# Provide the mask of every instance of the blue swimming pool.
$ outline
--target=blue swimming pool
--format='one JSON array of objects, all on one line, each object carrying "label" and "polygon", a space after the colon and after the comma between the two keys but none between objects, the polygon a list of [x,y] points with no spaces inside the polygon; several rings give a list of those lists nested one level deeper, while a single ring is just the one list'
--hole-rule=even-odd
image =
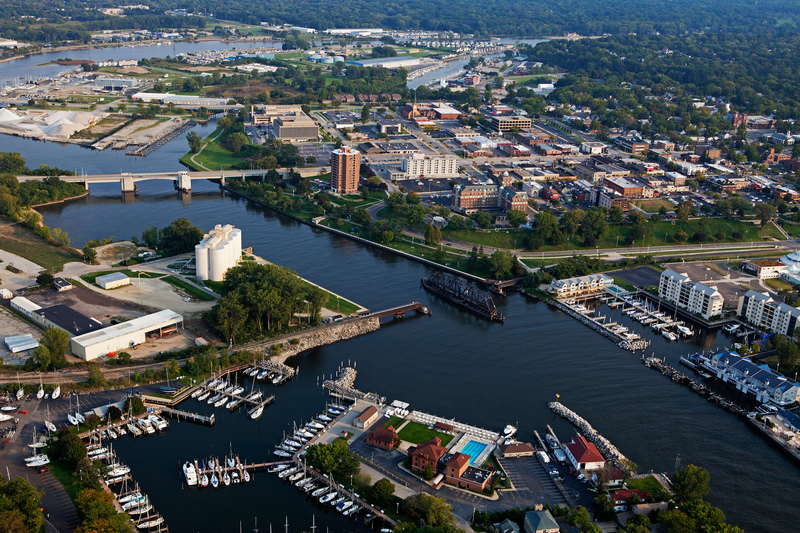
[{"label": "blue swimming pool", "polygon": [[470,456],[470,465],[475,466],[475,462],[480,455],[486,448],[488,446],[487,444],[472,440],[470,440],[459,452]]}]

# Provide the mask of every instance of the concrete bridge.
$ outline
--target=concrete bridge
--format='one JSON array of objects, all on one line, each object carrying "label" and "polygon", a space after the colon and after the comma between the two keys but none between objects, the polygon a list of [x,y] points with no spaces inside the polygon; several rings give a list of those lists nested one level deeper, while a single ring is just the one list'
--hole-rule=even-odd
[{"label": "concrete bridge", "polygon": [[[80,175],[63,175],[58,177],[63,181],[83,184],[87,191],[91,183],[120,183],[122,193],[134,192],[136,188],[136,182],[150,180],[170,180],[174,182],[177,190],[187,192],[191,191],[191,183],[193,179],[220,179],[224,186],[226,179],[263,176],[269,171],[265,169],[257,170],[203,171],[174,171],[150,173],[133,173],[127,172],[118,174]],[[293,169],[303,177],[311,177],[320,174],[320,167]],[[18,182],[44,179],[44,176],[17,175]],[[275,169],[284,178],[288,177],[290,169]],[[326,167],[322,167],[322,172],[326,171]]]}]

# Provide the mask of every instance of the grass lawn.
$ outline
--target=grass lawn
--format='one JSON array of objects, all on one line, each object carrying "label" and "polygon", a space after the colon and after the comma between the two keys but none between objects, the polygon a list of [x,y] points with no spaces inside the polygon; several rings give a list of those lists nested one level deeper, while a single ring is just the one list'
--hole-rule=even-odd
[{"label": "grass lawn", "polygon": [[[321,287],[320,288],[328,294],[328,300],[323,305],[324,308],[346,315],[349,315],[358,311],[361,307],[341,298],[338,297]],[[308,283],[301,279],[305,285],[311,285]]]},{"label": "grass lawn", "polygon": [[173,276],[167,276],[162,280],[182,290],[192,296],[201,301],[213,301],[215,298],[204,291],[193,286],[180,279],[176,278]]},{"label": "grass lawn", "polygon": [[429,429],[426,425],[411,421],[398,434],[399,438],[404,441],[416,444],[429,441],[433,437],[439,437],[441,440],[442,446],[446,446],[454,437],[451,435]]},{"label": "grass lawn", "polygon": [[628,291],[635,291],[636,287],[629,283],[621,279],[614,276],[611,276],[614,281],[615,284],[624,289]]},{"label": "grass lawn", "polygon": [[218,294],[221,294],[222,288],[225,282],[221,282],[209,280],[204,280],[203,283],[206,287]]},{"label": "grass lawn", "polygon": [[142,278],[156,279],[164,276],[166,274],[145,272],[137,272],[127,269],[121,269],[123,270],[106,271],[96,272],[82,275],[81,278],[85,281],[92,284],[96,284],[96,278],[105,275],[117,272],[120,272],[128,276],[133,280],[138,279],[140,274]]},{"label": "grass lawn", "polygon": [[654,477],[650,476],[645,478],[637,479],[631,479],[627,481],[627,487],[631,489],[654,492],[656,491],[663,490],[662,486]]},{"label": "grass lawn", "polygon": [[47,465],[54,476],[59,481],[66,491],[71,500],[75,501],[78,493],[83,488],[75,484],[76,478],[70,470],[69,468],[59,461],[51,460],[51,462]]},{"label": "grass lawn", "polygon": [[523,246],[522,242],[525,235],[526,230],[513,230],[513,229],[493,231],[480,231],[469,229],[465,229],[453,230],[446,227],[441,231],[443,239],[451,239],[487,246],[513,249],[517,249]]},{"label": "grass lawn", "polygon": [[770,279],[766,279],[765,281],[768,286],[777,291],[784,290],[792,290],[794,286],[790,283],[780,278],[774,278]]},{"label": "grass lawn", "polygon": [[387,428],[390,426],[392,426],[396,429],[403,423],[404,419],[396,416],[393,416],[386,422],[382,425],[382,427]]},{"label": "grass lawn", "polygon": [[81,256],[70,252],[68,248],[62,248],[41,239],[25,228],[19,225],[8,226],[11,234],[6,233],[0,236],[0,249],[20,256],[46,269],[52,269],[55,273],[60,272],[65,264],[70,262],[81,261]]},{"label": "grass lawn", "polygon": [[212,140],[222,131],[218,128],[203,140],[205,147],[202,152],[196,155],[195,160],[197,164],[192,163],[191,158],[193,154],[190,152],[183,156],[180,160],[187,165],[193,168],[204,169],[198,168],[198,164],[210,170],[230,170],[235,164],[240,163],[245,160],[234,157],[228,150],[221,146],[219,139]]},{"label": "grass lawn", "polygon": [[675,207],[672,203],[665,199],[661,198],[655,198],[651,199],[633,200],[632,203],[648,213],[657,213],[662,206],[668,211],[674,211]]}]

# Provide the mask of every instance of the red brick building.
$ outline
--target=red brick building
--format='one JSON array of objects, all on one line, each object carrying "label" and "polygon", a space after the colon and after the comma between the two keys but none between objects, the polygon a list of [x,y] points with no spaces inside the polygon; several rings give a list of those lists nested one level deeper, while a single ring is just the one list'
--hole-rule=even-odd
[{"label": "red brick building", "polygon": [[498,207],[504,210],[516,209],[525,212],[527,211],[527,198],[526,194],[507,187],[501,187],[497,185],[478,185],[460,186],[454,187],[454,207],[463,211],[472,211],[484,208],[494,208]]},{"label": "red brick building", "polygon": [[399,442],[399,438],[393,426],[386,427],[388,428],[378,427],[366,435],[366,444],[374,446],[389,451],[393,449]]},{"label": "red brick building", "polygon": [[411,460],[412,470],[419,473],[424,473],[429,466],[434,473],[437,472],[439,459],[443,456],[446,450],[441,444],[441,440],[437,437],[433,437],[430,442],[421,443],[416,446],[409,449],[409,456]]},{"label": "red brick building", "polygon": [[454,453],[446,462],[444,466],[444,471],[445,481],[453,484],[461,488],[469,489],[477,491],[483,491],[491,482],[493,476],[491,472],[470,466],[470,456],[462,453]]},{"label": "red brick building", "polygon": [[643,186],[635,184],[624,178],[606,177],[603,181],[604,185],[612,190],[617,192],[621,195],[628,198],[638,198],[642,196]]}]

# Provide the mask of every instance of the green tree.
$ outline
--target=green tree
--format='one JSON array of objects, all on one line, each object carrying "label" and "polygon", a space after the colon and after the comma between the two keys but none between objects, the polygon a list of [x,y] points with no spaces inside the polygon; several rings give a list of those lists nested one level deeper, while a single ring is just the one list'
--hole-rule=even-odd
[{"label": "green tree", "polygon": [[424,521],[425,525],[441,529],[447,531],[451,531],[455,529],[456,525],[455,517],[452,512],[452,506],[444,499],[424,493],[420,493],[409,497],[404,500],[401,505],[401,512],[406,515],[417,521]]},{"label": "green tree", "polygon": [[46,369],[51,363],[51,355],[49,350],[46,346],[40,345],[32,351],[31,355],[39,367]]},{"label": "green tree", "polygon": [[[173,255],[193,251],[195,247],[203,237],[204,233],[201,229],[194,225],[185,218],[180,218],[175,220],[168,226],[158,231],[158,249],[163,250],[166,255]],[[149,235],[143,234],[143,240],[150,246],[148,242]]]},{"label": "green tree", "polygon": [[192,131],[187,134],[187,139],[190,149],[192,153],[196,153],[200,149],[202,145],[202,139],[196,132]]},{"label": "green tree", "polygon": [[479,211],[472,215],[472,220],[480,227],[484,229],[488,229],[492,224],[492,217],[490,214],[483,211]]},{"label": "green tree", "polygon": [[689,464],[676,472],[673,479],[673,489],[675,497],[675,501],[680,504],[702,499],[709,491],[710,476],[707,470],[692,464]]},{"label": "green tree", "polygon": [[326,444],[315,444],[308,447],[306,457],[309,464],[319,471],[326,474],[333,474],[335,478],[342,480],[359,472],[360,460],[348,447],[346,442],[342,440],[337,440],[332,443]]},{"label": "green tree", "polygon": [[442,240],[441,231],[439,227],[429,223],[427,226],[425,233],[425,242],[430,246],[435,246],[439,244]]},{"label": "green tree", "polygon": [[568,211],[561,217],[561,224],[564,231],[568,238],[571,238],[577,232],[586,213],[581,208],[577,208]]},{"label": "green tree", "polygon": [[46,271],[42,271],[36,278],[37,284],[41,287],[49,288],[53,284],[54,280],[54,276],[50,272]]},{"label": "green tree", "polygon": [[395,492],[395,486],[391,481],[386,478],[382,478],[375,483],[370,489],[370,496],[371,500],[381,506],[385,506],[391,502],[391,497]]},{"label": "green tree", "polygon": [[88,372],[88,382],[91,387],[96,388],[105,387],[105,379],[103,373],[97,364],[90,364]]},{"label": "green tree", "polygon": [[212,309],[212,314],[215,326],[225,339],[234,341],[244,332],[248,315],[247,309],[236,298],[227,296],[222,298],[218,304]]},{"label": "green tree", "polygon": [[80,461],[87,456],[86,448],[81,439],[76,434],[71,432],[68,428],[63,428],[58,431],[58,439],[54,445],[53,450],[53,455],[66,463],[70,468],[75,468]]},{"label": "green tree", "polygon": [[516,258],[511,252],[498,250],[491,255],[491,268],[496,279],[504,279],[510,276],[513,268],[516,262]]},{"label": "green tree", "polygon": [[67,332],[58,328],[50,327],[45,330],[39,345],[45,346],[49,352],[53,362],[63,360],[69,345],[69,336]]},{"label": "green tree", "polygon": [[141,399],[137,397],[131,397],[126,401],[125,405],[125,409],[126,413],[130,411],[134,415],[138,415],[142,414],[146,411],[146,407]]},{"label": "green tree", "polygon": [[370,108],[369,104],[364,104],[361,111],[361,121],[363,122],[367,122],[370,118]]},{"label": "green tree", "polygon": [[619,206],[613,206],[609,212],[609,220],[611,224],[616,225],[621,225],[624,220],[624,213]]},{"label": "green tree", "polygon": [[775,207],[771,204],[765,203],[761,203],[756,206],[755,211],[756,215],[759,219],[762,228],[768,224],[775,216],[777,211]]},{"label": "green tree", "polygon": [[147,247],[153,249],[157,249],[159,242],[159,232],[157,227],[154,226],[150,228],[143,231],[142,236],[142,240]]},{"label": "green tree", "polygon": [[97,264],[97,253],[95,249],[88,244],[83,247],[82,253],[83,251],[83,258],[85,262],[92,265]]},{"label": "green tree", "polygon": [[507,213],[509,223],[515,228],[517,228],[527,222],[527,215],[523,210],[510,209]]},{"label": "green tree", "polygon": [[690,200],[685,200],[679,203],[675,211],[678,218],[681,222],[687,222],[690,216],[692,216],[695,212],[693,204]]},{"label": "green tree", "polygon": [[41,511],[41,499],[43,492],[36,490],[31,484],[20,477],[8,481],[4,478],[0,478],[0,522],[7,533],[39,533],[43,528],[44,517]]}]

